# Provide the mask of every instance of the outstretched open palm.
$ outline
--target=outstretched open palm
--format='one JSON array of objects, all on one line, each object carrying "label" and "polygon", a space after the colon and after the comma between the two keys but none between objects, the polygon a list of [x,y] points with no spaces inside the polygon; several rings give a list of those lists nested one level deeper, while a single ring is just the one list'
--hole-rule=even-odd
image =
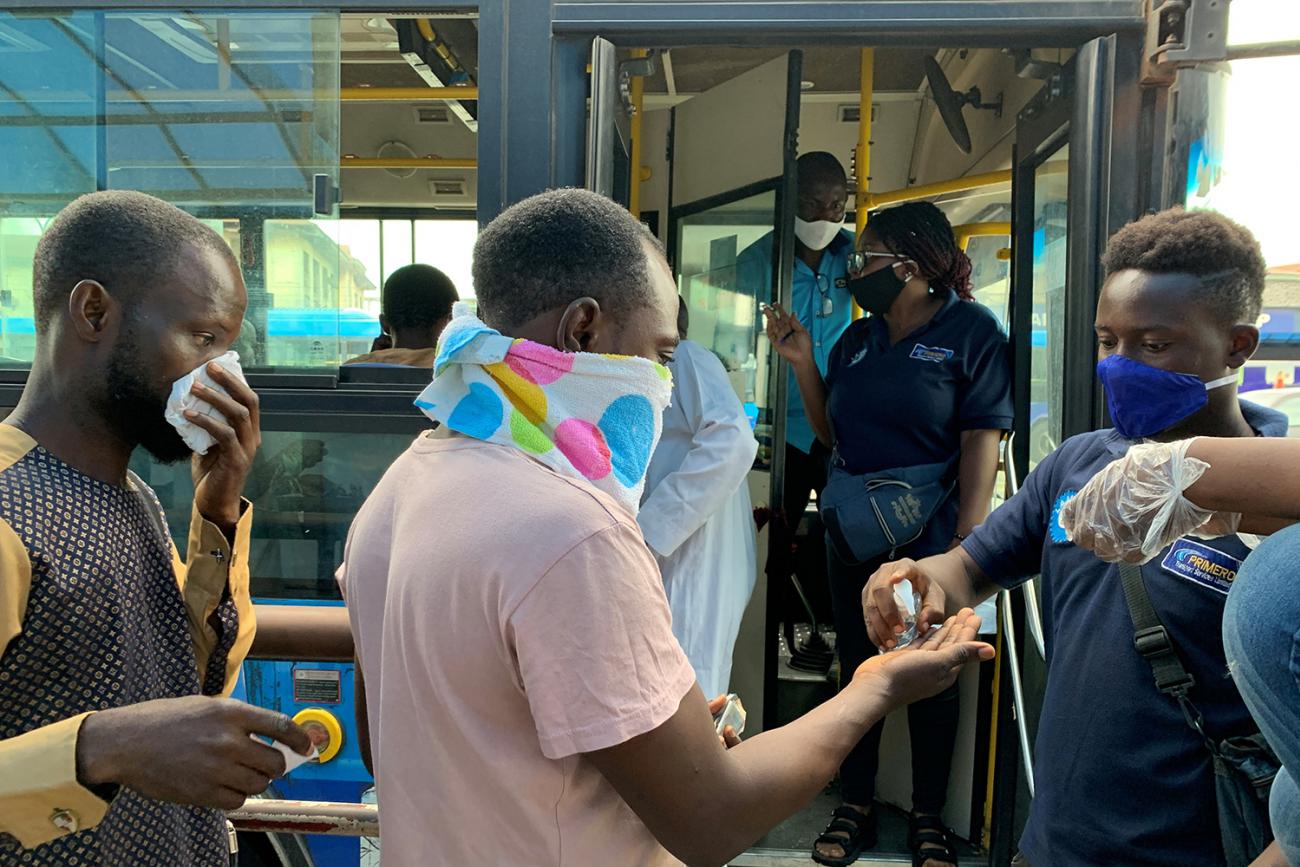
[{"label": "outstretched open palm", "polygon": [[895,707],[905,705],[937,694],[954,683],[962,668],[968,663],[991,659],[994,654],[993,646],[975,640],[982,619],[967,607],[904,648],[874,656],[863,663],[854,674],[855,679],[865,678],[879,683]]}]

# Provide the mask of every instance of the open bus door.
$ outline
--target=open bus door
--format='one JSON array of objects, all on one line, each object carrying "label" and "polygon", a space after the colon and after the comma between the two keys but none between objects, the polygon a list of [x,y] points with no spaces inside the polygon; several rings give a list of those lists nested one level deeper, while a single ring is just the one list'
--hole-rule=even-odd
[{"label": "open bus door", "polygon": [[[1114,35],[1088,41],[1019,113],[1013,155],[1011,340],[1014,356],[1015,433],[1007,465],[1011,488],[1067,437],[1097,427],[1102,420],[1100,393],[1089,359],[1095,356],[1093,322],[1100,281],[1100,258],[1108,235],[1136,215],[1135,191],[1121,188],[1136,167],[1131,151],[1127,158],[1112,156],[1126,144],[1122,133],[1115,133],[1115,119],[1130,106],[1116,105],[1116,99],[1137,99],[1133,89],[1120,93],[1115,82],[1134,82],[1136,57]],[[1045,645],[1040,614],[1041,580],[1035,577],[1016,592],[999,593],[1000,654],[996,744],[991,790],[985,816],[991,864],[1007,863],[1015,852],[1033,794],[1033,744],[1046,681]]]},{"label": "open bus door", "polygon": [[[801,53],[795,50],[723,83],[674,108],[670,136],[668,249],[680,291],[690,308],[691,338],[720,356],[755,428],[760,447],[749,482],[755,506],[779,502],[784,448],[784,406],[787,399],[784,366],[767,343],[760,308],[762,304],[789,301],[793,264],[794,187]],[[639,168],[628,165],[627,108],[620,96],[620,71],[612,44],[594,39],[586,180],[588,187],[627,204],[631,184],[639,182]],[[777,653],[763,567],[766,557],[767,532],[759,533],[759,578],[741,627],[734,656],[732,687],[751,709],[746,731],[756,734],[774,714]],[[736,265],[741,252],[766,237],[773,251],[756,279],[746,280]],[[744,160],[725,158],[725,154],[745,153]]]}]

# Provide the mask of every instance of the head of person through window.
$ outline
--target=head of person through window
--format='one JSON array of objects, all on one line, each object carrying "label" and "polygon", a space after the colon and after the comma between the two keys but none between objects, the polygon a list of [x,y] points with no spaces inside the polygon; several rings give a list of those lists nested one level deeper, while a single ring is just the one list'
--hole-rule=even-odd
[{"label": "head of person through window", "polygon": [[385,282],[382,290],[380,322],[382,333],[375,341],[370,353],[350,360],[345,364],[370,366],[432,368],[439,336],[452,317],[452,305],[460,299],[452,280],[439,269],[429,265],[416,263],[395,270]]}]

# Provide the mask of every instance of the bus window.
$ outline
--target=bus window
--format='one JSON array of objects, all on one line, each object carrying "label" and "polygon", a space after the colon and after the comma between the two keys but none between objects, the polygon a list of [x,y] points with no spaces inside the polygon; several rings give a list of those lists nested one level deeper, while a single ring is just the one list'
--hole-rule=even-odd
[{"label": "bus window", "polygon": [[[245,497],[252,502],[255,512],[249,556],[253,596],[261,599],[334,600],[341,598],[333,576],[342,560],[347,531],[358,508],[394,459],[412,442],[412,432],[263,431],[263,442],[245,486]],[[179,551],[186,551],[193,486],[189,462],[162,466],[142,451],[137,452],[130,467],[155,490],[168,516],[169,529]]]},{"label": "bus window", "polygon": [[471,218],[431,219],[414,221],[414,261],[431,264],[443,271],[453,281],[461,301],[473,306],[475,301],[471,270],[472,254],[478,231],[478,222]]},{"label": "bus window", "polygon": [[1009,331],[1010,313],[1010,260],[1004,253],[1009,247],[1009,235],[989,235],[970,238],[966,251],[972,262],[971,283],[975,300],[987,307],[997,318],[1004,331]]},{"label": "bus window", "polygon": [[765,331],[759,325],[761,304],[771,301],[764,293],[771,282],[765,263],[759,263],[764,272],[756,276],[738,274],[737,260],[740,253],[771,232],[776,204],[776,190],[770,190],[679,218],[677,256],[681,295],[686,300],[690,317],[689,338],[709,349],[721,360],[755,430],[760,447],[756,461],[758,468],[770,465],[772,438],[772,421],[768,401],[769,355],[765,348]]},{"label": "bus window", "polygon": [[[322,13],[101,12],[0,14],[6,51],[0,52],[0,82],[7,97],[0,102],[0,228],[0,365],[24,367],[31,362],[33,343],[31,262],[36,243],[54,215],[75,196],[98,189],[133,189],[156,195],[193,213],[224,236],[240,260],[250,295],[250,323],[266,337],[265,310],[272,305],[262,255],[261,222],[284,215],[309,216],[313,210],[313,176],[338,177],[340,16]],[[318,292],[338,269],[337,252],[322,247],[310,267],[295,275],[303,292]]]}]

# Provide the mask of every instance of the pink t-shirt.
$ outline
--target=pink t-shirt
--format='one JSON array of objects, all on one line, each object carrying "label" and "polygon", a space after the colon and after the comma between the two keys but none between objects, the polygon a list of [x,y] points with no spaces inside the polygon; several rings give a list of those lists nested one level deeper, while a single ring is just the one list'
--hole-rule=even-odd
[{"label": "pink t-shirt", "polygon": [[391,467],[360,511],[352,528],[340,577],[365,677],[381,818],[383,859],[388,864],[648,865],[677,864],[583,753],[613,746],[656,728],[671,717],[696,678],[673,634],[660,574],[631,515],[597,489],[558,474],[509,447],[437,434],[419,438]]}]

